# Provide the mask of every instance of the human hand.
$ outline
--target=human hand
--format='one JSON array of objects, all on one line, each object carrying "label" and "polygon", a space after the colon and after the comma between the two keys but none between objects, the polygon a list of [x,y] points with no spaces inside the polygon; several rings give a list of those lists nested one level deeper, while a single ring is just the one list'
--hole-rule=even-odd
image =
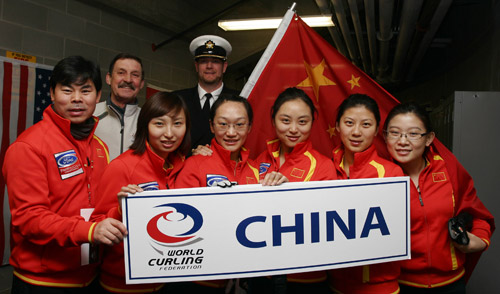
[{"label": "human hand", "polygon": [[120,243],[123,239],[128,233],[126,228],[124,224],[118,220],[111,218],[107,218],[102,221],[96,224],[94,231],[93,236],[94,243],[99,244],[111,245]]},{"label": "human hand", "polygon": [[289,182],[288,178],[279,172],[273,171],[271,172],[266,174],[263,180],[261,180],[261,184],[264,186],[273,186],[280,185],[285,182]]},{"label": "human hand", "polygon": [[199,145],[194,149],[190,150],[192,151],[192,155],[196,155],[211,156],[213,152],[211,148],[210,149],[210,145],[206,144],[207,145]]},{"label": "human hand", "polygon": [[227,188],[237,184],[236,182],[232,182],[228,180],[220,180],[215,183],[215,187],[216,186],[223,188]]},{"label": "human hand", "polygon": [[122,208],[122,198],[127,197],[129,193],[130,194],[133,194],[141,192],[143,192],[143,189],[137,185],[133,184],[130,184],[126,186],[123,186],[119,192],[117,194],[119,206],[119,211],[121,214]]},{"label": "human hand", "polygon": [[453,241],[453,245],[462,252],[465,253],[472,253],[484,250],[486,248],[487,244],[481,239],[473,234],[469,232],[467,232],[469,239],[470,240],[468,245],[462,245],[457,243]]},{"label": "human hand", "polygon": [[137,185],[133,184],[130,184],[126,186],[123,186],[118,194],[117,193],[118,198],[125,197],[127,197],[129,193],[130,194],[133,194],[141,192],[143,192],[143,189]]}]

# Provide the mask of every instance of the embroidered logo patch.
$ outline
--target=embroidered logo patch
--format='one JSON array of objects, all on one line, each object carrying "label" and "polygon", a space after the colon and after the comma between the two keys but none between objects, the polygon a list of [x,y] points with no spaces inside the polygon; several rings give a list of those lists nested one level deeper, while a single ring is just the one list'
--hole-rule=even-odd
[{"label": "embroidered logo patch", "polygon": [[159,184],[155,181],[151,182],[150,182],[138,184],[138,186],[144,190],[145,191],[152,191],[159,190]]},{"label": "embroidered logo patch", "polygon": [[96,148],[97,157],[103,158],[104,157],[104,153],[102,149],[100,148]]},{"label": "embroidered logo patch", "polygon": [[446,178],[446,174],[443,172],[439,172],[435,173],[432,173],[433,182],[442,182],[447,180]]},{"label": "embroidered logo patch", "polygon": [[259,170],[259,175],[261,175],[267,172],[270,167],[271,164],[269,163],[260,163]]},{"label": "embroidered logo patch", "polygon": [[63,180],[83,173],[82,165],[76,154],[77,153],[73,150],[66,151],[54,154],[55,159],[58,167],[60,175]]},{"label": "embroidered logo patch", "polygon": [[296,168],[293,168],[293,169],[290,174],[292,176],[298,178],[302,178],[304,176],[305,170],[300,169]]}]

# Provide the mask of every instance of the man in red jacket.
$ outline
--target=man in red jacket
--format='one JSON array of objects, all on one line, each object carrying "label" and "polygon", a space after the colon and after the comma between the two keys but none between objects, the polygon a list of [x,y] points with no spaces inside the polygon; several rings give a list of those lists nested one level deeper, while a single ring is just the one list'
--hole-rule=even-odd
[{"label": "man in red jacket", "polygon": [[97,223],[87,221],[95,204],[94,194],[98,180],[109,161],[108,147],[93,133],[98,121],[92,114],[101,94],[101,83],[100,68],[93,63],[79,56],[73,56],[61,60],[54,68],[50,83],[50,93],[53,104],[44,111],[43,120],[22,133],[7,151],[3,168],[3,174],[7,184],[10,208],[12,217],[12,243],[10,263],[14,268],[12,293],[87,293],[89,284],[95,279],[97,266],[91,251],[95,244],[117,244],[127,232],[125,226],[117,220],[107,219]]}]

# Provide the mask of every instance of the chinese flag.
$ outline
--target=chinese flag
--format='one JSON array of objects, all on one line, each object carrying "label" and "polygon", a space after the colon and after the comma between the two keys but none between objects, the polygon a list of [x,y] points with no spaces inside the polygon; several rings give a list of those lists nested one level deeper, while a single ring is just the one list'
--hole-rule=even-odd
[{"label": "chinese flag", "polygon": [[[340,141],[335,130],[336,111],[341,102],[351,94],[357,93],[366,94],[378,101],[382,118],[399,102],[361,70],[355,66],[298,17],[289,10],[285,16],[281,25],[263,56],[269,56],[267,62],[261,59],[242,92],[242,96],[247,97],[253,108],[255,116],[251,132],[246,144],[254,157],[264,150],[266,140],[274,138],[275,134],[270,117],[270,109],[277,96],[285,89],[289,87],[296,87],[304,90],[314,102],[319,114],[313,125],[311,137],[314,148],[330,158],[333,149]],[[383,121],[381,121],[377,145],[379,152],[383,154],[387,153],[382,135],[382,130]],[[259,67],[263,70],[256,74]]]},{"label": "chinese flag", "polygon": [[[334,147],[341,143],[335,130],[336,111],[341,102],[351,94],[358,93],[368,95],[376,100],[380,108],[381,118],[378,137],[375,143],[379,154],[390,159],[382,134],[382,128],[388,112],[399,102],[366,74],[355,66],[299,18],[292,10],[288,10],[281,24],[241,93],[242,97],[247,97],[252,106],[255,116],[251,132],[245,145],[252,151],[254,157],[265,150],[265,140],[275,138],[275,132],[270,120],[270,109],[277,96],[287,87],[297,87],[304,90],[314,102],[320,115],[314,123],[311,138],[314,148],[330,158]],[[461,196],[456,206],[456,213],[467,211],[475,218],[486,220],[490,226],[492,233],[495,228],[493,216],[476,196],[476,191],[471,177],[454,156],[442,143],[435,139],[433,144],[446,163],[454,191]],[[468,279],[481,253],[467,254],[466,269],[466,279]]]}]

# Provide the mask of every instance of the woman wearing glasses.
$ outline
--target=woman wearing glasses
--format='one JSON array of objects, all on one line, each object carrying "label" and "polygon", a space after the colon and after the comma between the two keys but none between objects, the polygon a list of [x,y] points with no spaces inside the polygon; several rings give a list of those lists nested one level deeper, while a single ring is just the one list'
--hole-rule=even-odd
[{"label": "woman wearing glasses", "polygon": [[[211,187],[215,186],[226,187],[238,184],[259,184],[259,169],[249,157],[249,150],[243,147],[251,128],[253,117],[253,111],[247,99],[232,95],[221,95],[213,105],[211,109],[210,126],[211,130],[214,134],[210,148],[209,153],[205,152],[192,156],[186,160],[184,168],[180,173],[176,183],[176,188],[205,187]],[[177,283],[183,293],[224,293],[226,285],[226,280],[214,280],[210,281],[200,281],[193,283]],[[280,184],[287,181],[286,177],[278,176],[275,184]]]},{"label": "woman wearing glasses", "polygon": [[[336,130],[340,137],[342,144],[332,152],[338,179],[377,178],[403,176],[401,168],[392,162],[384,159],[378,155],[373,142],[378,130],[380,119],[380,115],[377,103],[367,95],[353,94],[343,101],[339,107],[336,122]],[[389,262],[380,264],[360,266],[330,271],[331,277],[331,287],[335,292],[346,293],[397,293],[399,289],[397,280],[400,270],[399,262]]]},{"label": "woman wearing glasses", "polygon": [[[401,275],[399,279],[401,286],[401,293],[465,293],[465,280],[463,276],[467,274],[464,265],[466,254],[483,251],[488,247],[492,230],[493,219],[476,195],[472,181],[463,167],[459,166],[459,176],[465,176],[466,180],[460,182],[460,186],[467,187],[466,192],[456,191],[453,186],[453,181],[447,168],[447,162],[437,153],[436,149],[432,143],[435,137],[428,114],[422,108],[415,104],[400,104],[389,113],[384,127],[387,149],[396,162],[401,166],[405,174],[411,178],[411,259],[401,263]],[[448,222],[450,218],[458,215],[463,211],[468,212],[473,218],[471,231],[466,232],[469,239],[468,245],[461,245],[451,240],[448,230]]]},{"label": "woman wearing glasses", "polygon": [[192,187],[229,186],[233,184],[255,184],[259,183],[258,169],[249,158],[249,151],[243,147],[251,128],[253,117],[253,113],[250,105],[245,98],[232,95],[221,95],[214,104],[211,109],[210,128],[214,134],[214,138],[211,143],[209,156],[201,155],[194,155],[187,160],[184,168],[180,174],[176,187],[185,188]]}]

